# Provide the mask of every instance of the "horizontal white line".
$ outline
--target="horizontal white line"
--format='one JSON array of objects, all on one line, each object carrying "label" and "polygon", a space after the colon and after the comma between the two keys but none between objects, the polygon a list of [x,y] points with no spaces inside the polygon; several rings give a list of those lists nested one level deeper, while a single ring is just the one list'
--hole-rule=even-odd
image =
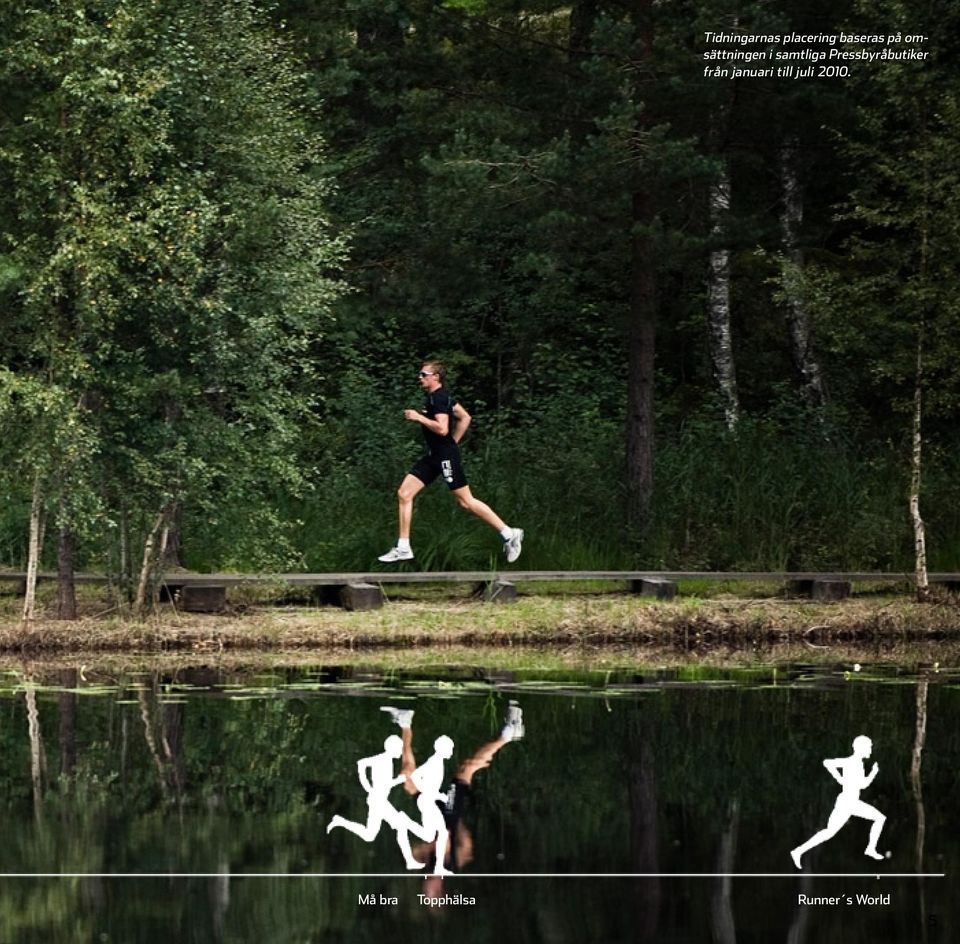
[{"label": "horizontal white line", "polygon": [[[546,878],[557,879],[664,878],[857,878],[870,879],[913,878],[944,878],[946,873],[815,873],[790,872],[786,873],[459,873],[448,877],[458,879],[487,879]],[[246,872],[129,872],[125,873],[103,872],[0,872],[0,878],[132,878],[136,879],[205,878],[252,879],[274,878],[319,879],[359,878],[366,879],[431,878],[433,873],[411,872],[401,873],[331,873],[309,872],[296,873]]]}]

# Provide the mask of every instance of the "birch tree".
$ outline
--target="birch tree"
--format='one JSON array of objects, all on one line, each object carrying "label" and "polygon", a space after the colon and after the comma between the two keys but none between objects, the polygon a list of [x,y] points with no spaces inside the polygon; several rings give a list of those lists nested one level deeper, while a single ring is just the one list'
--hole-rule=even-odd
[{"label": "birch tree", "polygon": [[708,320],[711,354],[717,388],[724,411],[726,425],[729,430],[735,429],[739,418],[739,402],[732,337],[730,302],[730,249],[728,243],[728,220],[730,212],[731,186],[729,164],[725,156],[720,156],[716,177],[710,184],[709,201],[712,247],[709,253],[708,288]]},{"label": "birch tree", "polygon": [[783,292],[787,315],[787,324],[792,358],[806,404],[815,409],[822,407],[825,400],[822,371],[814,352],[812,327],[809,309],[803,296],[802,274],[804,265],[804,256],[801,238],[801,227],[803,219],[803,192],[800,174],[800,142],[796,136],[788,135],[780,147],[778,168],[781,187],[782,206],[780,215],[783,256],[787,264],[783,271]]}]

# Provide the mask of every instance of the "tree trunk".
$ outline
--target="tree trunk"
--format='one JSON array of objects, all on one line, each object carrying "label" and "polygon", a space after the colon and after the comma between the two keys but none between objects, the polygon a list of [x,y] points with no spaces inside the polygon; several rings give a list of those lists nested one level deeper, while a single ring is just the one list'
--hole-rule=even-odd
[{"label": "tree trunk", "polygon": [[31,681],[26,687],[25,696],[27,710],[28,730],[30,744],[31,772],[35,818],[39,822],[41,818],[44,787],[46,776],[46,761],[38,710],[36,699],[36,692]]},{"label": "tree trunk", "polygon": [[591,53],[592,32],[596,21],[598,10],[598,0],[578,0],[571,6],[569,33],[569,60],[573,63],[578,63],[589,57]]},{"label": "tree trunk", "polygon": [[926,556],[925,525],[920,512],[920,492],[922,481],[922,450],[923,442],[922,429],[924,373],[924,349],[926,318],[926,287],[928,256],[928,234],[927,211],[929,188],[928,167],[924,164],[924,194],[923,215],[920,232],[920,256],[919,275],[921,290],[920,307],[917,330],[914,405],[912,427],[911,478],[909,501],[909,508],[913,531],[915,555],[915,577],[917,588],[917,599],[923,601],[929,596],[929,585]]},{"label": "tree trunk", "polygon": [[628,741],[627,789],[629,809],[630,857],[633,871],[646,877],[638,879],[631,892],[634,910],[634,925],[637,941],[652,941],[656,939],[659,920],[661,890],[658,876],[659,866],[657,818],[658,805],[653,751],[644,736],[639,734]]},{"label": "tree trunk", "polygon": [[787,300],[787,321],[793,362],[800,379],[803,396],[809,406],[818,409],[824,405],[825,399],[821,368],[813,352],[811,322],[799,282],[799,275],[804,265],[804,256],[800,241],[800,229],[803,217],[803,193],[798,171],[799,141],[791,137],[785,141],[780,151],[780,175],[783,201],[781,219],[781,226],[784,254],[788,264],[783,271],[783,285]]},{"label": "tree trunk", "polygon": [[[155,735],[155,726],[149,698],[146,688],[142,687],[138,690],[138,698],[142,723],[143,723],[145,740],[157,771],[158,779],[164,801],[169,800],[169,787],[164,762],[159,751]],[[152,692],[155,685],[151,685]]]},{"label": "tree trunk", "polygon": [[75,536],[72,530],[67,526],[61,526],[58,545],[58,601],[57,620],[75,620],[77,616],[77,605],[74,574],[75,548]]},{"label": "tree trunk", "polygon": [[911,478],[909,501],[909,508],[914,538],[915,560],[915,576],[918,599],[922,601],[928,597],[929,585],[926,556],[925,525],[921,516],[919,499],[922,476],[922,414],[923,354],[923,325],[918,330],[912,435]]},{"label": "tree trunk", "polygon": [[732,902],[732,879],[730,875],[734,868],[739,820],[739,802],[735,799],[729,803],[727,825],[721,839],[717,863],[717,884],[711,900],[711,924],[713,940],[718,944],[736,944],[736,933]]},{"label": "tree trunk", "polygon": [[925,810],[922,793],[922,779],[921,774],[922,754],[925,743],[927,724],[927,707],[929,679],[925,675],[917,684],[915,737],[911,760],[911,784],[915,805],[917,820],[917,831],[915,848],[916,870],[919,874],[923,871],[925,836]]},{"label": "tree trunk", "polygon": [[169,522],[168,535],[160,562],[161,571],[185,567],[185,561],[182,537],[183,504],[175,501],[168,516]]},{"label": "tree trunk", "polygon": [[[632,197],[631,217],[632,221],[630,309],[627,342],[628,351],[626,441],[627,475],[627,523],[632,532],[636,533],[646,526],[654,485],[653,467],[654,425],[654,372],[656,329],[656,271],[651,228],[656,216],[654,199],[645,181],[643,148],[646,130],[652,125],[649,109],[644,108],[636,129],[633,160],[635,167],[635,187]],[[637,99],[643,91],[644,75],[652,68],[653,50],[652,0],[641,0],[636,9],[638,59],[633,63]]]},{"label": "tree trunk", "polygon": [[147,605],[155,602],[158,566],[163,557],[169,531],[168,514],[169,507],[165,507],[158,516],[154,526],[146,539],[135,601],[135,610],[142,615],[146,612]]},{"label": "tree trunk", "polygon": [[712,248],[709,258],[708,285],[708,315],[711,352],[715,378],[723,407],[726,425],[729,430],[735,429],[739,418],[739,406],[730,317],[730,251],[725,243],[731,196],[729,164],[726,158],[721,158],[721,168],[711,186],[709,199],[710,209]]},{"label": "tree trunk", "polygon": [[132,565],[129,518],[125,506],[121,506],[120,520],[119,549],[119,581],[122,597],[127,603],[132,602],[134,597],[133,590]]},{"label": "tree trunk", "polygon": [[[805,905],[799,905],[796,910],[787,935],[786,944],[803,944],[807,937],[812,909]],[[810,895],[813,888],[813,880],[809,872],[802,872],[799,884],[800,893]]]},{"label": "tree trunk", "polygon": [[44,522],[43,499],[40,477],[38,473],[35,478],[32,497],[29,527],[29,544],[24,603],[22,617],[24,621],[32,621],[35,617],[36,592],[39,564],[42,551],[44,535]]},{"label": "tree trunk", "polygon": [[78,683],[78,670],[68,669],[60,673],[60,684],[69,691],[62,691],[58,698],[60,722],[59,729],[60,751],[60,777],[69,779],[73,778],[76,768],[77,756],[76,733],[76,714],[78,697],[75,690]]}]

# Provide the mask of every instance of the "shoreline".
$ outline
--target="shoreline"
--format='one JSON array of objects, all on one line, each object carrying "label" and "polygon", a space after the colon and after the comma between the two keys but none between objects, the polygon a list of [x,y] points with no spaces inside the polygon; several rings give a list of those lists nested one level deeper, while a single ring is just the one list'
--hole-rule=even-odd
[{"label": "shoreline", "polygon": [[332,607],[236,605],[219,615],[185,614],[165,605],[154,615],[141,621],[96,612],[90,602],[83,617],[77,621],[37,620],[28,625],[20,624],[7,607],[0,611],[0,654],[30,658],[112,653],[144,656],[175,653],[213,655],[228,653],[323,651],[405,653],[454,647],[466,650],[524,648],[554,652],[573,650],[597,654],[620,648],[665,647],[679,652],[728,646],[738,648],[796,643],[813,653],[823,646],[921,642],[934,646],[960,639],[960,605],[950,600],[922,604],[899,597],[874,596],[834,603],[770,598],[681,598],[667,602],[649,601],[626,595],[526,596],[508,606],[464,600],[400,600],[374,611],[348,612]]}]

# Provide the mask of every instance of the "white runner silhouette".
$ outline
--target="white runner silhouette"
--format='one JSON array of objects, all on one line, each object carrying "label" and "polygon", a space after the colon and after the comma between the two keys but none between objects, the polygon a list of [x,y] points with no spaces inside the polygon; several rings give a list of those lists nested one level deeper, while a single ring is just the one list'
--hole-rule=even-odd
[{"label": "white runner silhouette", "polygon": [[827,826],[802,844],[791,851],[791,856],[797,868],[801,868],[801,857],[809,850],[833,837],[854,816],[872,821],[865,855],[880,861],[885,857],[878,851],[876,845],[886,819],[885,815],[860,799],[860,792],[872,783],[878,772],[878,766],[875,761],[868,776],[864,771],[864,760],[872,754],[872,740],[863,734],[853,740],[853,752],[849,757],[823,760],[823,765],[840,785],[842,789],[828,820]]},{"label": "white runner silhouette", "polygon": [[424,864],[416,860],[412,854],[408,832],[411,828],[416,826],[407,814],[396,809],[389,801],[389,794],[392,789],[405,781],[404,775],[393,776],[393,762],[402,755],[402,739],[396,735],[390,735],[384,742],[384,753],[361,759],[358,763],[358,777],[367,795],[368,813],[367,822],[363,825],[346,819],[338,814],[333,817],[327,827],[328,834],[336,827],[344,828],[358,836],[366,842],[372,842],[379,833],[382,823],[385,822],[395,830],[400,848],[408,869],[422,869]]}]

